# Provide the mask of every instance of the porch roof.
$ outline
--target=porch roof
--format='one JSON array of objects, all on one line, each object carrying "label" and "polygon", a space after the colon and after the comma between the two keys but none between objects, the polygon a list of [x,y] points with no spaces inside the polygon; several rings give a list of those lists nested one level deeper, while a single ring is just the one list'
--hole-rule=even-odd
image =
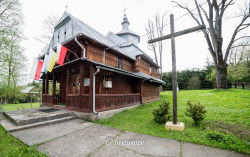
[{"label": "porch roof", "polygon": [[159,84],[164,84],[164,81],[161,80],[148,75],[141,72],[133,72],[127,71],[117,68],[111,66],[98,62],[93,61],[86,58],[83,58],[81,59],[92,63],[97,65],[96,68],[99,68],[105,70],[114,72],[129,76],[138,78],[150,81],[150,82],[161,83]]},{"label": "porch roof", "polygon": [[134,77],[145,80],[152,82],[158,83],[160,84],[164,84],[165,82],[160,79],[158,79],[148,75],[141,72],[133,72],[127,71],[117,68],[107,65],[102,63],[87,59],[88,58],[80,58],[75,60],[74,60],[70,62],[66,63],[62,66],[56,66],[54,69],[54,70],[59,69],[62,67],[64,67],[68,65],[72,64],[76,62],[82,61],[86,61],[96,65],[96,68],[99,68],[105,70],[110,71],[121,74],[129,76]]}]

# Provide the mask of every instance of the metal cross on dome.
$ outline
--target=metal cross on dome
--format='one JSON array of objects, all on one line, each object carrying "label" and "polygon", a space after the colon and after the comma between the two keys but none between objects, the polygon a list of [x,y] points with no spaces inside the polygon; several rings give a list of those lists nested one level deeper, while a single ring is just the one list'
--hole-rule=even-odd
[{"label": "metal cross on dome", "polygon": [[65,9],[66,9],[66,13],[69,6],[66,4]]},{"label": "metal cross on dome", "polygon": [[124,12],[124,15],[126,15],[126,10],[129,9],[124,6],[122,11]]}]

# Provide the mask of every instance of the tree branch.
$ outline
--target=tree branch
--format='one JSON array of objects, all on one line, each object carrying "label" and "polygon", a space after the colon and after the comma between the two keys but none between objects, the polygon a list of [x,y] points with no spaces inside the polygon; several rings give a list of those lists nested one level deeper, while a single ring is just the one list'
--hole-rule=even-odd
[{"label": "tree branch", "polygon": [[237,45],[231,46],[231,49],[239,47],[243,47],[250,46],[250,44],[248,43],[242,43]]},{"label": "tree branch", "polygon": [[246,38],[250,38],[250,36],[242,36],[238,38],[233,41],[235,42],[241,39]]},{"label": "tree branch", "polygon": [[196,22],[198,25],[202,25],[201,24],[198,19],[197,19],[189,8],[182,5],[175,1],[171,1],[174,3],[179,7],[187,11],[190,15]]},{"label": "tree branch", "polygon": [[[177,2],[173,1],[176,5],[177,3],[177,6],[187,11],[196,22],[198,25],[205,24],[205,23],[201,15],[199,7],[197,1],[195,0],[195,4],[197,9],[199,13],[199,15],[201,22],[197,19],[189,8],[182,5]],[[203,33],[208,45],[209,51],[212,56],[215,63],[217,63],[216,56],[216,55],[213,48],[211,40],[206,30],[202,30]],[[210,14],[210,19],[213,16],[211,12]],[[209,5],[210,4],[211,4],[209,0],[207,0]],[[207,18],[208,22],[209,21],[208,19],[208,15]]]},{"label": "tree branch", "polygon": [[250,15],[249,11],[248,13],[246,13],[243,17],[241,21],[235,29],[230,41],[227,47],[224,59],[224,62],[226,62],[228,58],[228,56],[230,52],[230,50],[232,46],[235,41],[235,38],[239,32],[250,26],[248,23],[248,25],[244,25],[244,27],[241,26],[245,23],[244,22],[249,18],[249,13]]},{"label": "tree branch", "polygon": [[225,11],[228,7],[229,6],[234,4],[233,1],[235,0],[231,0],[226,4],[225,5],[223,11],[222,13],[221,11],[221,15],[223,15]]}]

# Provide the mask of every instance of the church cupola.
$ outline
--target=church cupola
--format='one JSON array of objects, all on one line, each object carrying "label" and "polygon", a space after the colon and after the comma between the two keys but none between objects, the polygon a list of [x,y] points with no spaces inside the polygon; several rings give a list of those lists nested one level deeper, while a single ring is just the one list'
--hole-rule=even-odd
[{"label": "church cupola", "polygon": [[127,42],[128,40],[130,44],[133,44],[138,47],[139,45],[140,39],[139,35],[138,35],[129,29],[130,22],[129,22],[127,17],[125,13],[124,15],[122,23],[121,21],[122,29],[121,31],[117,33],[118,36],[126,40]]},{"label": "church cupola", "polygon": [[129,28],[129,26],[130,22],[129,22],[127,17],[125,13],[124,15],[123,20],[121,23],[123,31],[124,30],[128,30]]}]

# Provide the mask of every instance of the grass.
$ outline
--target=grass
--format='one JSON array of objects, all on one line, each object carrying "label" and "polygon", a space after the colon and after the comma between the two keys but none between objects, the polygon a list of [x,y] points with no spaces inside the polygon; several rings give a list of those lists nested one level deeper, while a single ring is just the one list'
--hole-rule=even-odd
[{"label": "grass", "polygon": [[2,126],[0,126],[0,156],[3,157],[45,157],[47,156],[43,154],[38,151],[33,147],[30,147],[17,139],[13,137],[8,133],[6,132]]},{"label": "grass", "polygon": [[[43,154],[38,151],[33,147],[30,147],[24,143],[15,138],[5,131],[3,127],[0,124],[0,156],[3,157],[13,157],[11,156],[20,157],[24,157],[22,156],[29,157],[45,157],[47,156]],[[2,107],[3,111],[7,111],[24,109],[33,108],[38,108],[40,105],[40,103],[32,103],[23,103],[19,104],[6,104],[2,105]]]},{"label": "grass", "polygon": [[[110,118],[97,121],[97,123],[104,125],[109,126],[123,130],[130,131],[161,137],[196,143],[230,150],[250,154],[250,90],[233,89],[225,90],[183,90],[178,93],[178,120],[185,123],[185,130],[181,132],[175,131],[166,131],[163,124],[157,124],[153,122],[153,118],[152,111],[158,107],[161,100],[168,100],[172,105],[172,94],[170,91],[162,92],[159,101],[150,103],[128,110],[122,112],[115,115]],[[205,105],[207,112],[205,119],[200,127],[194,127],[192,119],[191,119],[183,114],[187,106],[186,103],[189,99],[192,102],[201,102],[201,104]]]},{"label": "grass", "polygon": [[31,103],[33,104],[29,103],[21,103],[19,104],[3,104],[2,106],[2,110],[4,111],[8,111],[17,110],[24,109],[35,108],[39,108],[40,104],[41,103]]}]

